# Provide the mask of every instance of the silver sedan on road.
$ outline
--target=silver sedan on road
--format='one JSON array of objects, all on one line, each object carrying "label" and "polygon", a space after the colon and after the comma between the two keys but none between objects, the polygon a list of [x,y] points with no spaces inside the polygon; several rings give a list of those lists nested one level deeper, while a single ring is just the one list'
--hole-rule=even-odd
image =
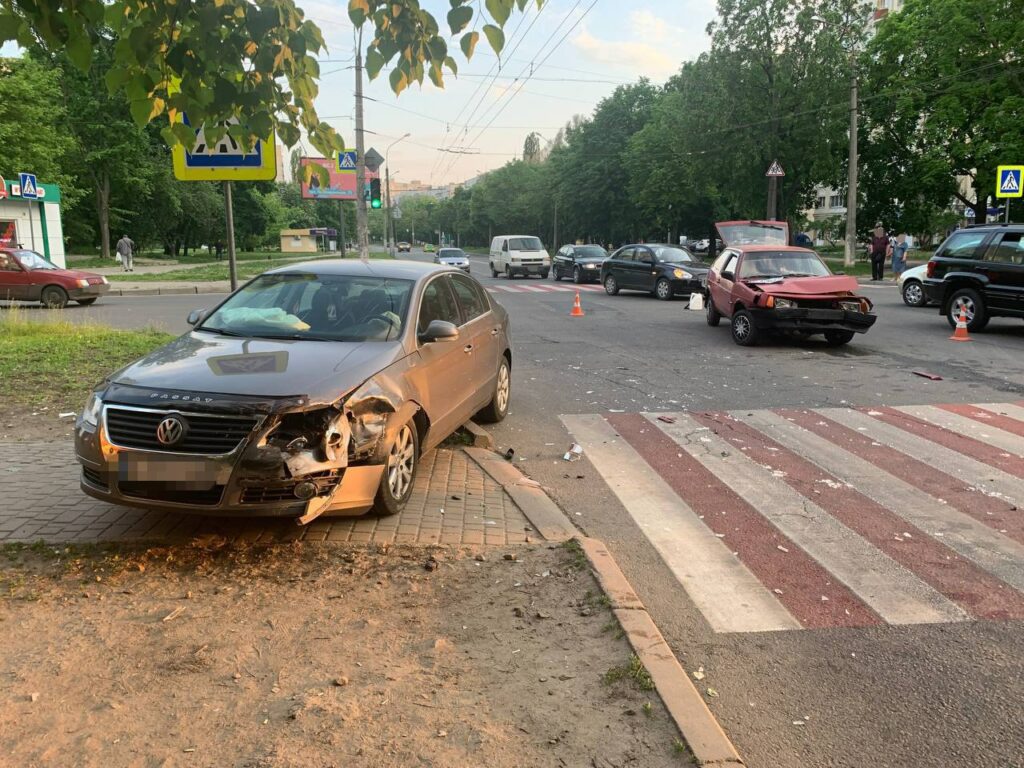
[{"label": "silver sedan on road", "polygon": [[283,267],[255,278],[213,309],[191,313],[192,331],[112,375],[94,390],[76,425],[76,452],[83,469],[80,487],[92,497],[130,506],[243,516],[291,515],[306,523],[324,512],[395,514],[410,497],[421,454],[433,448],[471,417],[494,423],[505,418],[510,400],[511,347],[507,314],[473,278],[455,269],[413,262],[319,261]]}]

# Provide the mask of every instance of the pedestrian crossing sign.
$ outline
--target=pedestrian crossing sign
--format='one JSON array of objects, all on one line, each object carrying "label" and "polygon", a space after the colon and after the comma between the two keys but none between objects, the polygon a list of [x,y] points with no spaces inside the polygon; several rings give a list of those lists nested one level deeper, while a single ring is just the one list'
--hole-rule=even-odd
[{"label": "pedestrian crossing sign", "polygon": [[1020,165],[998,166],[996,198],[1019,198],[1024,196],[1024,187],[1022,187],[1022,176],[1024,176],[1024,166]]},{"label": "pedestrian crossing sign", "polygon": [[[195,129],[196,141],[191,151],[180,145],[173,147],[173,163],[175,176],[180,180],[211,181],[248,181],[275,180],[277,173],[276,146],[273,135],[269,140],[257,140],[248,152],[233,137],[226,133],[216,142],[208,141],[203,126]],[[184,124],[189,125],[188,116],[184,116]],[[238,123],[237,118],[225,124]]]},{"label": "pedestrian crossing sign", "polygon": [[352,172],[356,172],[356,162],[357,154],[356,150],[346,150],[337,154],[337,169],[339,173]]}]

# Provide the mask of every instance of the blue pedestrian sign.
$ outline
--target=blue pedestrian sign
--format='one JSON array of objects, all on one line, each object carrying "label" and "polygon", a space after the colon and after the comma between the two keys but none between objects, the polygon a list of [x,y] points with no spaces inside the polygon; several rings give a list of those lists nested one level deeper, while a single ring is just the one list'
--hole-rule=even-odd
[{"label": "blue pedestrian sign", "polygon": [[36,199],[40,197],[36,178],[34,174],[26,173],[20,173],[20,189],[21,197],[27,199]]},{"label": "blue pedestrian sign", "polygon": [[337,172],[356,172],[357,154],[356,150],[345,150],[337,155]]},{"label": "blue pedestrian sign", "polygon": [[1024,176],[1024,166],[1018,165],[998,166],[996,198],[1019,198],[1024,196],[1024,186],[1022,186],[1022,176]]}]

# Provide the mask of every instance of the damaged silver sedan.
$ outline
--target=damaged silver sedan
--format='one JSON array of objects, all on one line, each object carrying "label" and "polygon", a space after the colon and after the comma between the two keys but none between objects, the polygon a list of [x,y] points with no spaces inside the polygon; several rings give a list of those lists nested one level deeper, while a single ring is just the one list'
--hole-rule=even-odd
[{"label": "damaged silver sedan", "polygon": [[94,391],[76,424],[76,454],[83,468],[80,487],[90,496],[124,505],[239,516],[293,516],[303,524],[322,514],[398,513],[410,497],[421,454],[435,447],[471,417],[494,423],[503,419],[509,408],[511,356],[508,315],[474,279],[454,269],[411,262],[320,261],[281,268],[255,278],[211,311],[195,311],[188,317],[193,330],[109,377]]}]

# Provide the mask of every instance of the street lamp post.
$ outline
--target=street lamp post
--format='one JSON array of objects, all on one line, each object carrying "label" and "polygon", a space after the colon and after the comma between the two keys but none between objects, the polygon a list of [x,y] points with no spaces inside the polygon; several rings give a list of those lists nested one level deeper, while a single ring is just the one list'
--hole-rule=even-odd
[{"label": "street lamp post", "polygon": [[390,188],[389,157],[390,149],[405,139],[411,136],[411,133],[407,133],[395,140],[386,148],[385,155],[385,191],[387,203],[387,207],[385,225],[385,240],[388,245],[388,250],[389,254],[393,259],[395,256],[394,227],[392,216],[392,201]]},{"label": "street lamp post", "polygon": [[[849,102],[850,116],[848,155],[847,203],[846,228],[844,248],[844,266],[849,267],[855,266],[857,251],[857,238],[856,231],[858,188],[858,110],[857,41],[860,28],[854,25],[863,25],[865,20],[855,15],[848,16],[841,30],[849,40],[848,59],[850,70],[850,98]],[[814,17],[814,21],[824,26],[828,26],[832,23],[822,17]]]}]

